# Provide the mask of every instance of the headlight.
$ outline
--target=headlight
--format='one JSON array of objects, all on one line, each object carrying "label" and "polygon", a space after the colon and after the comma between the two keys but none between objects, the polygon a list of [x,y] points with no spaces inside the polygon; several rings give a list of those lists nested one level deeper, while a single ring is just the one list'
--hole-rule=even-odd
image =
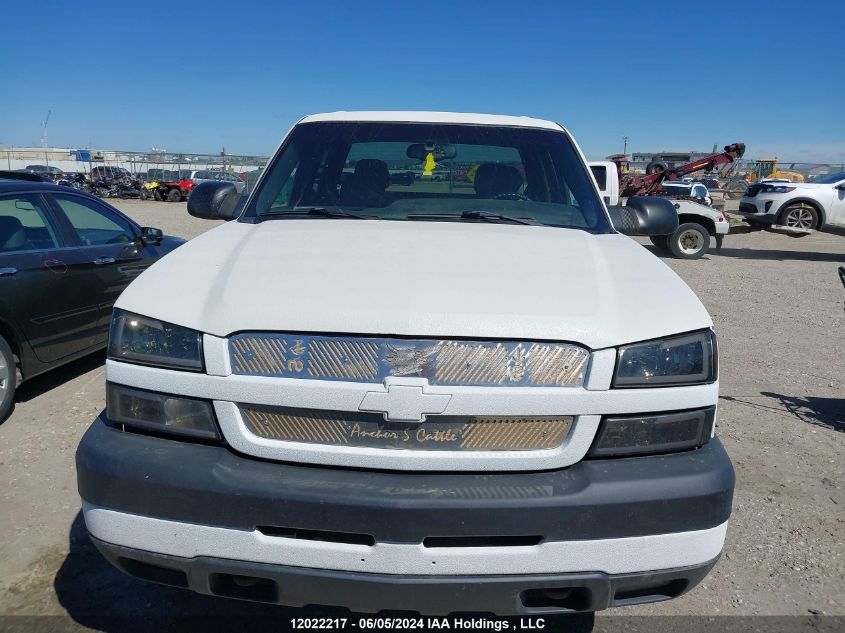
[{"label": "headlight", "polygon": [[712,382],[716,380],[718,361],[715,335],[711,330],[618,347],[616,368],[613,383],[614,387],[671,386]]},{"label": "headlight", "polygon": [[113,314],[109,336],[108,355],[110,359],[195,371],[203,371],[202,336],[200,332],[165,322],[116,309]]},{"label": "headlight", "polygon": [[210,402],[202,400],[141,390],[112,383],[107,383],[107,417],[111,422],[137,428],[159,432],[209,439],[220,439],[215,416]]},{"label": "headlight", "polygon": [[787,193],[792,191],[797,187],[792,187],[780,185],[774,185],[764,184],[761,191],[764,193]]},{"label": "headlight", "polygon": [[673,452],[697,448],[710,440],[715,414],[715,407],[682,412],[608,417],[603,420],[596,439],[589,454],[594,457],[627,456]]}]

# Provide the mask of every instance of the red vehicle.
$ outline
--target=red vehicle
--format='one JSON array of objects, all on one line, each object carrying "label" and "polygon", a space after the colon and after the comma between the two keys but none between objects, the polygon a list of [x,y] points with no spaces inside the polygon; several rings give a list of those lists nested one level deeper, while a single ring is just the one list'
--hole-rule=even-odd
[{"label": "red vehicle", "polygon": [[164,181],[159,181],[158,190],[163,199],[172,202],[176,202],[185,201],[196,183],[192,180],[188,178],[181,178],[180,180]]}]

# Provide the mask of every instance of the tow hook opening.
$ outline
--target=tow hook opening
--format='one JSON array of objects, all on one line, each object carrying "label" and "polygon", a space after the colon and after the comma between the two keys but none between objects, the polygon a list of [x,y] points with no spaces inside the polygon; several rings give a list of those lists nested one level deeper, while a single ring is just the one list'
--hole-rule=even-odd
[{"label": "tow hook opening", "polygon": [[128,574],[134,577],[151,582],[167,585],[185,588],[189,587],[187,576],[183,571],[152,564],[134,559],[122,557],[116,559],[119,567]]},{"label": "tow hook opening", "polygon": [[259,602],[274,603],[278,602],[277,586],[274,581],[259,577],[229,574],[225,573],[214,573],[209,576],[209,585],[211,592],[215,595]]},{"label": "tow hook opening", "polygon": [[619,606],[627,604],[639,604],[666,600],[675,598],[683,594],[689,584],[688,580],[684,579],[677,579],[655,586],[645,587],[641,587],[633,589],[620,589],[615,592],[613,602],[614,606]]},{"label": "tow hook opening", "polygon": [[590,609],[592,598],[592,592],[584,587],[563,587],[559,588],[539,588],[526,590],[521,593],[520,598],[523,605],[528,608],[556,608],[569,611],[586,611]]}]

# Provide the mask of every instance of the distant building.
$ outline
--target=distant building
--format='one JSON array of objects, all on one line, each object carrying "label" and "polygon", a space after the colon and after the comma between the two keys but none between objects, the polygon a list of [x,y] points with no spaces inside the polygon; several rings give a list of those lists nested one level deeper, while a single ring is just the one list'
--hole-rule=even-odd
[{"label": "distant building", "polygon": [[132,152],[109,150],[62,148],[33,148],[0,146],[0,170],[14,170],[23,169],[30,165],[43,165],[57,167],[66,172],[89,172],[92,166],[107,165],[123,167],[133,173],[145,171],[152,166],[166,166],[173,165],[193,169],[232,169],[236,171],[249,171],[266,163],[267,157],[232,155],[219,156],[206,154],[166,153],[162,151],[148,152]]}]

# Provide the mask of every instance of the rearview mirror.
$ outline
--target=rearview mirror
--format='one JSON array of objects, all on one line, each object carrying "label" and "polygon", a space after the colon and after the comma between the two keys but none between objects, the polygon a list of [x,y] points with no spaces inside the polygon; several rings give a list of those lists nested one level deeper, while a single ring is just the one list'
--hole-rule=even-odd
[{"label": "rearview mirror", "polygon": [[161,229],[152,227],[142,227],[140,239],[144,245],[159,245],[163,239],[163,232]]},{"label": "rearview mirror", "polygon": [[628,198],[626,206],[610,206],[608,209],[614,228],[622,234],[633,236],[670,235],[678,228],[678,216],[674,205],[667,198],[648,196],[635,196]]},{"label": "rearview mirror", "polygon": [[198,218],[222,220],[230,220],[235,218],[240,214],[239,195],[234,184],[223,181],[205,181],[194,187],[189,195],[187,203],[188,214]]},{"label": "rearview mirror", "polygon": [[426,143],[415,143],[408,146],[406,150],[406,157],[416,159],[422,161],[426,159],[427,155],[431,153],[435,161],[438,162],[449,159],[454,159],[457,154],[457,148],[451,145],[439,145],[432,142]]}]

